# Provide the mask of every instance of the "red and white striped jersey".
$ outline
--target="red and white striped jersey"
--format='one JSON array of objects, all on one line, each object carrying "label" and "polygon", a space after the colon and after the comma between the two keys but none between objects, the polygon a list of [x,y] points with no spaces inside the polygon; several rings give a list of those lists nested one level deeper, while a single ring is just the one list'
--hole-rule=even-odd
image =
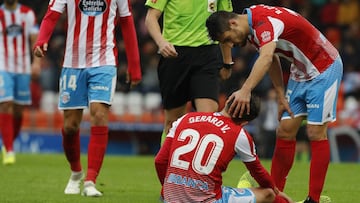
[{"label": "red and white striped jersey", "polygon": [[327,69],[339,55],[338,51],[336,49],[315,27],[299,14],[289,9],[280,7],[275,7],[263,5],[256,5],[244,10],[244,12],[248,14],[248,22],[250,26],[251,34],[249,40],[256,48],[260,48],[265,44],[272,41],[276,41],[276,48],[275,53],[289,60],[292,64],[290,77],[296,81],[306,81],[312,79]]},{"label": "red and white striped jersey", "polygon": [[51,0],[49,3],[49,10],[61,13],[64,12],[65,8],[68,16],[68,21],[67,36],[64,59],[63,66],[65,67],[82,68],[95,67],[107,65],[116,65],[117,59],[117,51],[115,43],[115,37],[114,33],[115,21],[117,14],[121,17],[131,16],[131,13],[128,0],[56,0]]},{"label": "red and white striped jersey", "polygon": [[38,33],[38,29],[34,12],[29,7],[19,4],[15,10],[7,10],[3,4],[0,8],[0,70],[3,70],[14,73],[23,73],[30,74],[31,70],[31,54],[30,35]]},{"label": "red and white striped jersey", "polygon": [[205,113],[193,112],[187,114],[175,122],[167,136],[167,139],[172,138],[172,143],[165,142],[162,148],[169,148],[169,152],[167,155],[164,149],[159,152],[157,158],[168,160],[166,174],[164,179],[163,190],[164,200],[167,202],[213,202],[221,197],[222,173],[226,170],[229,163],[237,153],[243,162],[253,162],[257,160],[254,144],[249,134],[240,126],[233,123],[230,118],[224,116],[219,113]]}]

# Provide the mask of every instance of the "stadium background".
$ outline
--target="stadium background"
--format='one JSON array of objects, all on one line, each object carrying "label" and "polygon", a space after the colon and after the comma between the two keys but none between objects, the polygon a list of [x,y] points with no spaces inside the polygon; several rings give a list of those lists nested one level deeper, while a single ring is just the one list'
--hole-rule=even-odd
[{"label": "stadium background", "polygon": [[[331,141],[332,161],[336,162],[341,161],[360,162],[360,60],[359,54],[360,48],[360,3],[356,0],[297,0],[267,1],[233,0],[234,10],[239,13],[247,6],[258,3],[285,6],[299,12],[324,33],[340,52],[344,63],[344,77],[339,97],[337,121],[331,125],[329,138]],[[124,154],[128,155],[153,154],[157,152],[162,128],[163,117],[158,86],[156,67],[158,61],[157,48],[148,33],[144,25],[146,9],[144,0],[130,0],[132,5],[139,43],[143,80],[141,84],[132,91],[127,92],[124,83],[126,69],[127,68],[124,45],[121,39],[121,32],[117,33],[119,52],[118,84],[110,118],[110,139],[107,154]],[[61,67],[65,38],[66,18],[64,14],[57,24],[50,42],[50,48],[42,63],[42,71],[39,78],[33,78],[32,84],[33,96],[33,105],[25,111],[24,124],[24,129],[15,143],[16,151],[25,153],[62,152],[60,129],[62,124],[62,115],[57,109],[58,78]],[[221,84],[220,108],[223,104],[226,96],[230,91],[239,86],[249,73],[252,64],[256,56],[256,51],[252,47],[248,46],[244,48],[234,48],[233,53],[235,64],[231,78]],[[33,7],[39,24],[48,6],[48,0],[18,0],[23,4]],[[260,121],[256,120],[247,127],[260,147],[266,145],[259,130]],[[270,79],[266,77],[254,91],[264,99],[271,88]],[[82,149],[86,152],[88,137],[88,115],[85,113],[81,131]],[[284,74],[288,72],[288,64],[283,61]],[[263,156],[260,151],[259,155]]]}]

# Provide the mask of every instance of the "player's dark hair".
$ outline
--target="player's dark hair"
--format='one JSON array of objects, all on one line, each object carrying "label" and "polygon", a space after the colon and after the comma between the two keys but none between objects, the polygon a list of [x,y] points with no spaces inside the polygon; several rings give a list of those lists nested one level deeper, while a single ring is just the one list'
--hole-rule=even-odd
[{"label": "player's dark hair", "polygon": [[232,12],[222,11],[218,11],[216,12],[215,12],[209,16],[206,22],[206,25],[208,32],[210,38],[215,41],[218,41],[221,35],[226,31],[230,30],[229,20],[237,17],[237,14]]},{"label": "player's dark hair", "polygon": [[[236,117],[231,116],[231,120],[232,119],[234,123],[240,123],[246,121],[251,121],[255,119],[259,114],[260,113],[261,103],[260,99],[257,95],[253,94],[251,95],[250,104],[250,113],[248,114],[246,113],[246,109],[245,111],[242,115],[242,116],[240,119],[237,115]],[[234,98],[233,98],[227,103],[226,108],[226,110],[227,112],[234,100]]]}]

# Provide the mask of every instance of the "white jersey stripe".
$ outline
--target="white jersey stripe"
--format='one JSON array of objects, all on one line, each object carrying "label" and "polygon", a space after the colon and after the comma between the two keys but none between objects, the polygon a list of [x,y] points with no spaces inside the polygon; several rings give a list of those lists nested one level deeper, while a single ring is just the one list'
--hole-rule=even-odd
[{"label": "white jersey stripe", "polygon": [[37,34],[38,30],[35,20],[35,16],[32,10],[29,8],[20,4],[19,4],[16,9],[11,11],[6,9],[3,4],[0,11],[2,16],[0,24],[0,32],[2,33],[0,36],[1,43],[4,45],[0,49],[0,70],[4,70],[9,72],[18,73],[24,73],[28,74],[31,70],[31,64],[29,38],[30,34]]},{"label": "white jersey stripe", "polygon": [[[106,65],[116,65],[117,55],[113,30],[114,28],[114,21],[118,10],[120,16],[127,16],[131,15],[129,7],[129,2],[126,0],[102,0],[96,2],[96,7],[83,1],[77,0],[54,0],[49,5],[52,10],[63,13],[65,7],[67,10],[67,16],[69,14],[67,38],[63,67],[83,68],[96,67]],[[80,28],[84,30],[79,30]]]},{"label": "white jersey stripe", "polygon": [[[289,41],[282,39],[280,39],[277,44],[277,50],[276,52],[280,55],[286,57],[292,64],[291,70],[292,76],[298,76],[296,77],[298,78],[292,77],[292,79],[302,81],[310,80],[320,74],[320,73],[316,67],[312,63],[298,47]],[[298,77],[299,76],[305,76],[303,77]]]},{"label": "white jersey stripe", "polygon": [[[92,48],[93,55],[92,60],[91,62],[95,65],[93,66],[100,66],[100,49],[96,49],[96,47],[100,47],[102,45],[101,42],[101,30],[99,29],[94,29],[93,34],[93,40],[94,46]],[[99,16],[98,18],[95,18],[95,24],[101,24],[103,20],[103,16]]]}]

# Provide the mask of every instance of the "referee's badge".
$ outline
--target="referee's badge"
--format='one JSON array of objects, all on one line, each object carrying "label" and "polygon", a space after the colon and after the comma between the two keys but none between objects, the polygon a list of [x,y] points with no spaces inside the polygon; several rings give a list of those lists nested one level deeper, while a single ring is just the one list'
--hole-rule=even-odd
[{"label": "referee's badge", "polygon": [[217,0],[208,0],[208,12],[214,13],[217,9]]}]

